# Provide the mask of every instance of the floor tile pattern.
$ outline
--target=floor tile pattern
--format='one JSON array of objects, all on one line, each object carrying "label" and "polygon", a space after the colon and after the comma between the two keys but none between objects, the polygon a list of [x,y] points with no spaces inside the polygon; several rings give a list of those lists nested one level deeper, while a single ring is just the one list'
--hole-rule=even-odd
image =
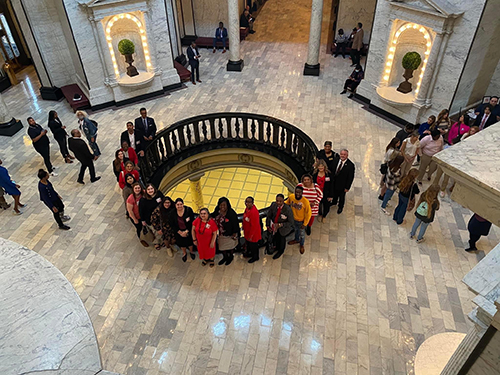
[{"label": "floor tile pattern", "polygon": [[[243,73],[225,71],[227,55],[204,50],[200,72],[203,83],[142,103],[99,111],[91,115],[99,124],[98,142],[104,154],[95,165],[102,178],[97,184],[77,185],[78,164],[65,165],[52,140],[52,157],[60,175],[51,179],[64,200],[73,230],[60,232],[47,208],[38,200],[36,173],[43,161],[26,140],[25,129],[11,138],[0,138],[0,157],[22,189],[22,201],[29,203],[22,216],[13,216],[9,210],[0,213],[0,235],[34,249],[58,267],[77,290],[91,316],[101,350],[104,368],[118,373],[139,375],[176,374],[411,374],[415,352],[424,339],[444,331],[465,332],[470,324],[465,316],[473,307],[471,295],[460,280],[485,253],[469,254],[463,251],[468,235],[465,227],[471,213],[446,197],[426,235],[427,241],[419,245],[408,238],[412,216],[400,227],[381,212],[377,198],[378,172],[384,148],[398,128],[363,109],[363,105],[338,94],[350,71],[349,62],[321,54],[321,77],[302,77],[307,47],[301,38],[296,44],[291,36],[275,42],[250,40],[242,42]],[[142,247],[135,238],[135,231],[123,214],[123,202],[110,165],[126,122],[136,117],[141,106],[146,106],[161,128],[186,117],[218,111],[244,111],[275,116],[302,128],[318,145],[330,138],[336,150],[347,147],[356,166],[356,177],[342,216],[332,212],[324,224],[315,223],[304,256],[292,245],[278,261],[266,256],[251,266],[239,257],[228,267],[203,268],[198,260],[184,264],[178,255],[172,259],[164,252]],[[55,109],[70,130],[77,125],[68,103],[41,101],[36,78],[28,76],[18,85],[2,93],[14,116],[23,120],[30,115],[45,126],[48,110]],[[280,29],[294,28],[287,23],[299,19],[306,8],[290,9],[290,21],[263,23],[267,5],[280,8],[289,3],[282,0],[269,0],[260,14],[255,29],[266,28],[278,34]],[[489,236],[480,240],[478,247],[486,252],[500,241],[500,231],[495,227]]]}]

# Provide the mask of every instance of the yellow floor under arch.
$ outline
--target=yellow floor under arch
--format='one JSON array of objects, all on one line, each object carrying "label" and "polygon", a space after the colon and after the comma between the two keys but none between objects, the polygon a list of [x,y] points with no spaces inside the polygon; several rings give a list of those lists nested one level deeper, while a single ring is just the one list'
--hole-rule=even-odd
[{"label": "yellow floor under arch", "polygon": [[[206,172],[201,181],[204,201],[204,205],[212,212],[216,205],[219,198],[224,196],[229,199],[233,208],[239,213],[244,213],[244,201],[246,197],[253,196],[255,200],[255,204],[258,209],[268,207],[275,199],[276,194],[281,193],[287,196],[288,190],[283,184],[281,179],[268,173],[254,169],[241,168],[222,168]],[[193,207],[190,189],[190,184],[188,180],[184,180],[166,194],[174,200],[179,197],[183,199],[186,205]]]}]

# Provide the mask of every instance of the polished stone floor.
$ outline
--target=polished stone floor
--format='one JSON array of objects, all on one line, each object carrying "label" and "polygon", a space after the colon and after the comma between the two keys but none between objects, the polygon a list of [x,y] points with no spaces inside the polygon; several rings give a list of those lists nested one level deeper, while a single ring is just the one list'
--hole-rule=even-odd
[{"label": "polished stone floor", "polygon": [[[66,205],[72,231],[59,232],[50,212],[38,199],[36,171],[42,166],[42,159],[32,148],[24,130],[10,138],[0,137],[0,157],[22,190],[22,201],[29,204],[21,217],[7,211],[0,212],[0,236],[28,246],[53,263],[69,279],[88,308],[98,339],[105,369],[125,374],[400,374],[412,373],[416,350],[425,339],[440,332],[466,332],[470,324],[465,316],[473,307],[471,295],[460,280],[500,239],[498,227],[478,242],[479,254],[463,252],[468,236],[466,225],[471,213],[446,197],[426,235],[427,241],[419,245],[407,238],[413,217],[400,227],[381,212],[377,198],[378,170],[384,147],[399,128],[364,110],[361,104],[338,95],[351,69],[348,61],[321,54],[321,77],[302,77],[307,47],[301,35],[297,43],[288,37],[276,42],[244,41],[241,46],[246,68],[240,73],[225,71],[227,55],[203,50],[204,59],[200,69],[202,83],[149,101],[117,109],[106,109],[91,115],[99,124],[99,143],[103,155],[95,165],[103,180],[83,186],[76,184],[78,164],[64,164],[52,138],[52,157],[60,175],[51,179]],[[190,116],[218,111],[245,111],[275,116],[302,128],[319,145],[327,138],[332,140],[336,149],[347,147],[356,166],[356,177],[342,216],[332,212],[324,224],[315,223],[304,256],[292,245],[278,261],[266,256],[252,265],[239,258],[228,267],[203,268],[199,261],[183,263],[179,256],[168,258],[165,252],[143,247],[136,240],[134,229],[123,215],[123,203],[110,165],[126,122],[136,117],[141,106],[146,106],[161,128]],[[49,109],[56,109],[69,129],[76,127],[75,117],[66,102],[41,101],[36,78],[32,74],[2,95],[16,117],[24,120],[29,114],[45,126]],[[256,23],[257,36],[260,29],[278,34],[282,28],[291,28],[266,17],[264,7]],[[279,7],[285,0],[271,0],[265,6]],[[292,23],[304,9],[297,7]]]}]

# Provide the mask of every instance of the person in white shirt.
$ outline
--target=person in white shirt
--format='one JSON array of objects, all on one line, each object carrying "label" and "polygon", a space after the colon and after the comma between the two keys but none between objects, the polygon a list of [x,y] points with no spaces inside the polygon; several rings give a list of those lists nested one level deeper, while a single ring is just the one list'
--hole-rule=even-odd
[{"label": "person in white shirt", "polygon": [[408,173],[411,168],[413,163],[416,158],[420,145],[419,139],[419,135],[418,131],[415,131],[407,138],[403,141],[400,150],[405,159],[401,167],[401,179]]}]

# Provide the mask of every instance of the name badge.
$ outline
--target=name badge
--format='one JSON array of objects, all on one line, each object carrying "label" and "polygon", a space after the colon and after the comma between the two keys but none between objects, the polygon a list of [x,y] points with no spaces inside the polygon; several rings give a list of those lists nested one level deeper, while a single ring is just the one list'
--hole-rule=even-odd
[{"label": "name badge", "polygon": [[157,198],[156,200],[158,204],[159,203],[161,202],[161,198]]},{"label": "name badge", "polygon": [[282,214],[281,213],[280,217],[282,220],[286,220],[287,218],[287,216],[286,216]]},{"label": "name badge", "polygon": [[186,219],[186,222],[189,222],[190,220],[190,218],[188,216]]},{"label": "name badge", "polygon": [[206,226],[207,230],[208,229],[210,228],[210,224],[207,223]]},{"label": "name badge", "polygon": [[250,221],[248,216],[247,218],[246,216],[245,221],[249,222]]},{"label": "name badge", "polygon": [[330,177],[326,177],[325,180],[326,181],[330,181]]}]

